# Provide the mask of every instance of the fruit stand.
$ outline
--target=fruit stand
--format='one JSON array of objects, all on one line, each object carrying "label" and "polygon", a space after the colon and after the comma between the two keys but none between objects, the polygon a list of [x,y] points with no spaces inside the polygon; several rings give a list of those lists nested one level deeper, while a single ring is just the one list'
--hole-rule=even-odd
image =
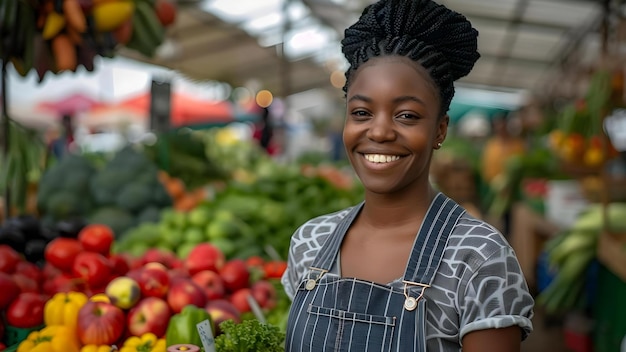
[{"label": "fruit stand", "polygon": [[269,156],[252,140],[239,139],[234,129],[227,126],[193,131],[171,144],[169,170],[160,167],[158,146],[130,145],[111,155],[69,154],[44,169],[38,182],[35,212],[10,216],[0,227],[0,286],[6,294],[0,304],[4,325],[3,343],[20,351],[34,349],[44,336],[63,335],[57,339],[78,352],[113,346],[130,351],[161,351],[167,346],[181,344],[202,345],[198,334],[193,334],[196,324],[208,320],[217,346],[228,346],[232,339],[255,335],[261,341],[273,341],[280,351],[290,301],[283,292],[279,279],[285,269],[289,238],[297,226],[309,218],[357,203],[362,193],[352,174],[333,164],[300,162],[281,163]]}]

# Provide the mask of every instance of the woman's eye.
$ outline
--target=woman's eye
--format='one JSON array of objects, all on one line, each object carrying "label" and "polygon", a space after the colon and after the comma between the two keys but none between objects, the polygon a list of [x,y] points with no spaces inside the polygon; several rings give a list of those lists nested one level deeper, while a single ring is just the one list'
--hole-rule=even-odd
[{"label": "woman's eye", "polygon": [[369,115],[366,111],[360,110],[356,110],[358,111],[353,111],[352,114],[354,116],[360,118],[368,117]]},{"label": "woman's eye", "polygon": [[397,118],[407,120],[415,120],[419,119],[419,116],[415,115],[416,114],[406,113],[402,113],[397,116]]}]

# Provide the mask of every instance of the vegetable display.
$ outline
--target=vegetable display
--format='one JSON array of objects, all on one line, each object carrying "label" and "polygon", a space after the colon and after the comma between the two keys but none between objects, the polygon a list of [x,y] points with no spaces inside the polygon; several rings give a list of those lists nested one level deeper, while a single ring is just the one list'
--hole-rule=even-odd
[{"label": "vegetable display", "polygon": [[[545,308],[548,313],[561,313],[576,309],[581,310],[586,308],[588,304],[588,273],[590,266],[596,255],[599,236],[603,233],[605,225],[603,215],[602,204],[593,204],[579,216],[573,225],[546,243],[544,249],[547,255],[549,265],[555,272],[554,278],[544,290],[540,292],[537,298],[537,303]],[[626,234],[626,203],[611,203],[606,210],[609,228],[610,232]]]},{"label": "vegetable display", "polygon": [[179,313],[173,315],[170,319],[165,337],[168,346],[179,344],[190,344],[198,346],[203,345],[199,334],[196,328],[196,325],[205,320],[209,320],[211,323],[211,318],[208,312],[204,309],[192,305],[188,305]]}]

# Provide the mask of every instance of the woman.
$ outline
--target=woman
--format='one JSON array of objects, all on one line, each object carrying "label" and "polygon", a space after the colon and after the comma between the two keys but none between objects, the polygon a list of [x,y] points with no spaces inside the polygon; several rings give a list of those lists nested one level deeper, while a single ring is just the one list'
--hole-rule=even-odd
[{"label": "woman", "polygon": [[293,300],[288,322],[286,351],[450,351],[481,352],[519,351],[521,342],[532,329],[531,321],[533,302],[515,255],[501,234],[491,226],[470,216],[459,206],[429,185],[429,170],[432,153],[444,143],[449,119],[446,114],[454,92],[453,81],[469,73],[477,58],[477,33],[463,16],[428,0],[383,0],[367,7],[357,22],[346,30],[342,49],[351,66],[346,73],[347,114],[343,137],[349,160],[365,188],[365,200],[357,206],[310,220],[301,226],[292,237],[288,268],[282,279],[286,292]]}]

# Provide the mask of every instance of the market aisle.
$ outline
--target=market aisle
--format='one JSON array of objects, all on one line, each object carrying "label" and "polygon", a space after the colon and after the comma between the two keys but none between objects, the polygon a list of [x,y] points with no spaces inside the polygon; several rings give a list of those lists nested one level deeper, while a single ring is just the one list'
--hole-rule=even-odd
[{"label": "market aisle", "polygon": [[533,319],[534,331],[522,345],[522,352],[568,352],[569,350],[565,347],[562,330],[560,326],[553,326],[545,323],[542,310],[535,308],[535,315]]}]

